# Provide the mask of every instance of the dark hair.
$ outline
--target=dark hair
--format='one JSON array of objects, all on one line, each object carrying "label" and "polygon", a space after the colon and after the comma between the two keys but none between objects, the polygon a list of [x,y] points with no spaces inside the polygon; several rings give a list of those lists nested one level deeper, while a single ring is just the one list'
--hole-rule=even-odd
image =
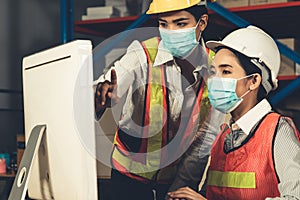
[{"label": "dark hair", "polygon": [[[262,72],[260,68],[258,68],[255,64],[251,62],[251,58],[231,48],[222,46],[216,49],[216,53],[217,52],[221,49],[228,49],[233,52],[233,53],[237,58],[240,64],[243,68],[246,74],[246,75],[250,75],[256,73],[260,74],[262,77]],[[257,100],[260,101],[266,97],[268,93],[266,91],[262,84],[260,84],[257,97]],[[270,68],[265,67],[265,68],[268,72],[269,77],[268,80],[271,84],[273,87],[273,84],[271,80],[271,73],[269,69]]]},{"label": "dark hair", "polygon": [[208,14],[208,13],[207,9],[205,5],[194,5],[194,6],[184,9],[186,11],[192,14],[194,17],[196,21],[197,23],[203,14]]}]

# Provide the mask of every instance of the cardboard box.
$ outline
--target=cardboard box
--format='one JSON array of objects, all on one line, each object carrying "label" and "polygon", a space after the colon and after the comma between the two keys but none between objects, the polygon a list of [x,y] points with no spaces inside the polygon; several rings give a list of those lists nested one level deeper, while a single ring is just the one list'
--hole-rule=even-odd
[{"label": "cardboard box", "polygon": [[282,3],[290,1],[291,0],[249,0],[249,4],[250,6],[255,5],[271,4],[274,3]]},{"label": "cardboard box", "polygon": [[239,7],[248,6],[249,4],[249,0],[218,0],[215,2],[217,2],[221,5],[227,8],[234,7]]},{"label": "cardboard box", "polygon": [[[278,75],[281,76],[294,75],[299,74],[300,70],[299,68],[300,66],[292,60],[281,54],[281,63],[279,73]],[[278,39],[278,41],[290,48],[290,49],[299,53],[300,51],[300,40],[299,40],[292,38],[289,38],[285,39]]]},{"label": "cardboard box", "polygon": [[17,167],[19,167],[21,161],[25,150],[25,135],[23,134],[18,134],[17,137]]},{"label": "cardboard box", "polygon": [[[109,136],[108,134],[105,138],[105,136],[96,136],[96,140],[97,148],[96,152],[97,166],[97,177],[103,179],[107,179],[111,178],[111,166],[109,160],[110,160],[111,152],[112,151],[106,150],[103,149],[103,146],[100,141],[106,140],[108,139],[113,141],[114,136]],[[103,161],[103,156],[107,158],[104,160]],[[105,154],[107,155],[102,155]],[[110,153],[108,153],[109,151]],[[107,149],[107,146],[106,147]]]},{"label": "cardboard box", "polygon": [[296,63],[295,66],[295,75],[300,75],[300,64]]},{"label": "cardboard box", "polygon": [[105,6],[126,6],[126,0],[105,0]]},{"label": "cardboard box", "polygon": [[[112,148],[115,134],[117,130],[117,124],[116,119],[119,119],[119,115],[116,117],[113,112],[109,107],[105,112],[100,120],[95,125],[96,143],[97,149],[96,147],[97,169],[97,177],[102,179],[106,179],[110,178],[111,174],[111,160],[110,160],[112,152]],[[121,110],[121,104],[119,104],[119,110]]]}]

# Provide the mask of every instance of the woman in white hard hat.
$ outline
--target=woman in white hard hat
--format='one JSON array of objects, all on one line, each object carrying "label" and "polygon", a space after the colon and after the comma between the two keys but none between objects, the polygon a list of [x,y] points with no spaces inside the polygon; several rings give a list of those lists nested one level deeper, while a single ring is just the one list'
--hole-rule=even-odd
[{"label": "woman in white hard hat", "polygon": [[[209,98],[213,107],[224,113],[230,113],[232,117],[229,124],[224,124],[212,148],[210,166],[208,172],[206,199],[241,199],[245,200],[276,199],[300,199],[300,138],[299,133],[291,119],[273,111],[271,106],[265,98],[269,92],[277,87],[277,76],[280,65],[280,55],[275,41],[267,34],[257,27],[251,26],[233,31],[221,41],[208,41],[207,46],[216,52],[212,65],[212,75],[208,80]],[[169,193],[170,198],[199,199],[205,199],[201,195],[186,187],[173,192]]]},{"label": "woman in white hard hat", "polygon": [[[100,77],[97,84],[95,96],[95,105],[96,113],[99,118],[107,107],[112,107],[111,103],[121,98],[125,99],[121,118],[117,119],[118,130],[115,136],[111,160],[112,164],[111,183],[112,191],[112,199],[145,200],[164,199],[169,188],[174,179],[179,158],[189,146],[192,141],[198,126],[202,125],[210,107],[204,78],[207,74],[207,65],[208,59],[206,50],[202,41],[201,34],[206,27],[208,18],[205,1],[195,0],[153,0],[147,13],[157,15],[161,40],[156,37],[142,42],[133,41],[127,49],[127,53]],[[217,126],[209,125],[202,131],[214,139],[217,133]],[[203,154],[203,171],[199,170],[194,177],[199,182],[207,161],[209,151]],[[217,124],[219,118],[211,120]],[[200,160],[197,153],[195,163]],[[205,145],[211,146],[211,139]]]}]

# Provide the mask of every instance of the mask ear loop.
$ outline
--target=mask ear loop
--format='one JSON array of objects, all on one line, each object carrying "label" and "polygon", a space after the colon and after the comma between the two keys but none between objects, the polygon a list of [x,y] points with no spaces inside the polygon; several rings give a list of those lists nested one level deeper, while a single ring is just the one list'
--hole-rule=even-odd
[{"label": "mask ear loop", "polygon": [[241,97],[238,98],[242,98],[248,94],[251,90],[252,89],[248,89]]},{"label": "mask ear loop", "polygon": [[[200,18],[195,26],[195,35],[196,33],[197,28],[201,21],[201,18]],[[199,41],[201,38],[202,33],[200,30],[199,35],[199,37],[195,39],[198,41],[199,42],[201,41]]]},{"label": "mask ear loop", "polygon": [[[245,96],[251,91],[253,90],[249,89],[240,97],[238,98],[243,98]],[[240,80],[251,77],[252,76],[254,76],[254,74],[249,74],[251,75],[248,75],[244,77],[238,79],[236,80]]]},{"label": "mask ear loop", "polygon": [[240,80],[251,77],[252,76],[254,76],[254,74],[250,74],[250,75],[245,76],[238,79],[236,80]]}]

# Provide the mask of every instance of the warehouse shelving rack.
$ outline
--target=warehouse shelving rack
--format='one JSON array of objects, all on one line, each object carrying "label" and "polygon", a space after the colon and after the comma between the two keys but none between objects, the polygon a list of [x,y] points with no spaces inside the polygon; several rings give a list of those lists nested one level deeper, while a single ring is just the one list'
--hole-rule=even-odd
[{"label": "warehouse shelving rack", "polygon": [[[262,28],[276,39],[293,38],[300,38],[300,1],[295,1],[293,2],[279,3],[273,4],[238,7],[226,9],[215,2],[211,3],[208,3],[209,11],[209,24],[205,31],[204,36],[205,40],[214,39],[220,39],[236,28],[245,26],[252,24]],[[94,36],[105,38],[122,32],[123,31],[139,27],[155,27],[157,26],[155,17],[150,15],[142,14],[139,16],[131,16],[103,19],[87,20],[83,21],[79,20],[74,22],[72,11],[73,13],[73,0],[61,0],[62,4],[62,16],[61,20],[62,28],[62,42],[66,42],[72,40],[74,36],[74,32]],[[298,106],[296,111],[300,114],[298,98],[300,94],[299,90],[300,86],[300,77],[297,75],[291,75],[289,76],[282,76],[278,77],[280,84],[279,90],[271,97],[270,102],[275,107],[286,102],[287,97],[293,96],[293,100]],[[296,63],[300,64],[300,55],[286,46],[277,41],[281,53]],[[300,122],[297,118],[294,120],[298,120],[298,126]],[[290,95],[294,92],[296,94]],[[101,181],[106,181],[105,179]]]},{"label": "warehouse shelving rack", "polygon": [[[223,7],[216,2],[208,3],[209,11],[209,24],[204,34],[205,40],[225,37],[226,34],[239,27],[244,27],[250,24],[256,25],[263,28],[271,35],[275,38],[296,38],[300,36],[300,20],[298,20],[300,16],[300,1],[293,1],[295,2],[290,2],[270,4],[239,7],[231,8],[227,9]],[[61,0],[62,10],[62,23],[62,41],[72,40],[73,34],[74,32],[103,37],[108,37],[126,30],[138,27],[156,27],[156,22],[155,17],[144,14],[137,16],[132,16],[92,20],[78,21],[74,21],[72,13],[73,0]],[[275,95],[271,101],[272,104],[277,104],[294,91],[300,86],[300,78],[294,74],[290,76],[283,76],[279,77],[279,80],[288,80],[292,81],[290,84]],[[277,42],[281,53],[296,63],[300,64],[300,55],[279,42]]]}]

